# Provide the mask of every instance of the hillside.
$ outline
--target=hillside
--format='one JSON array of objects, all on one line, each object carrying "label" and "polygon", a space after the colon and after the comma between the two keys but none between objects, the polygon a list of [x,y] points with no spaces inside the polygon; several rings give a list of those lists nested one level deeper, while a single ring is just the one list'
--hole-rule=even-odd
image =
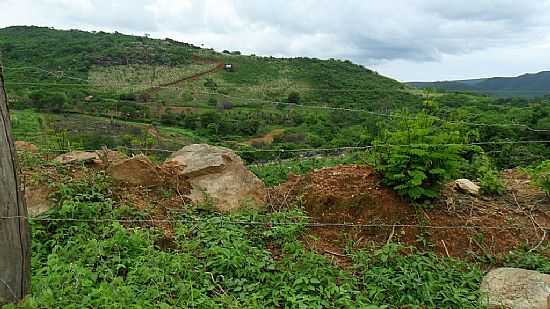
[{"label": "hillside", "polygon": [[447,81],[429,82],[412,82],[407,84],[420,88],[430,88],[453,91],[463,91],[485,93],[505,97],[521,96],[526,97],[539,97],[550,93],[550,71],[543,71],[538,73],[521,75],[516,77],[497,77],[481,79]]},{"label": "hillside", "polygon": [[[160,150],[176,150],[188,143],[200,141],[249,152],[243,157],[250,162],[278,160],[299,156],[334,155],[340,152],[314,151],[318,148],[366,147],[383,138],[384,132],[400,126],[401,117],[415,118],[416,113],[429,114],[441,129],[451,123],[493,123],[489,126],[461,125],[462,135],[476,137],[468,141],[539,140],[546,139],[546,131],[526,129],[550,128],[548,106],[544,100],[500,100],[482,95],[454,93],[433,93],[412,88],[349,61],[302,58],[280,58],[243,55],[237,51],[221,53],[168,39],[161,40],[115,33],[62,30],[40,27],[8,27],[0,30],[0,44],[8,94],[14,113],[17,138],[37,143],[43,148],[58,151],[77,148],[97,149],[102,146]],[[543,159],[548,150],[538,145],[521,145],[504,150],[505,146],[485,146],[496,158],[499,166],[514,166]],[[282,151],[295,149],[313,149],[305,153]],[[232,70],[223,70],[224,64],[232,64]],[[251,151],[256,149],[269,150],[264,152]]]},{"label": "hillside", "polygon": [[[20,303],[3,308],[483,308],[486,300],[481,284],[490,269],[510,266],[550,274],[550,247],[547,239],[550,221],[550,98],[501,98],[473,93],[432,91],[412,88],[349,61],[296,58],[289,59],[243,55],[236,51],[220,53],[167,39],[33,27],[0,28],[0,42],[19,168],[17,173],[23,188],[29,215],[0,218],[29,222],[32,235],[32,294]],[[484,81],[463,81],[471,87]]]},{"label": "hillside", "polygon": [[[219,53],[168,39],[160,40],[125,35],[118,33],[111,34],[102,32],[93,33],[75,30],[64,31],[38,27],[11,27],[0,30],[0,46],[8,80],[13,86],[9,88],[23,95],[19,90],[23,87],[15,86],[17,82],[46,82],[82,84],[79,89],[90,93],[111,92],[116,87],[118,92],[169,84],[177,81],[184,77],[208,70],[207,66],[218,63],[231,63],[237,69],[231,74],[221,74],[215,70],[210,76],[216,83],[217,88],[222,88],[225,94],[238,94],[247,98],[247,92],[264,92],[265,99],[283,99],[293,90],[303,90],[304,101],[321,99],[333,105],[360,106],[373,108],[377,106],[364,106],[364,100],[385,96],[396,97],[404,86],[396,81],[379,75],[363,67],[347,61],[324,61],[306,58],[283,59],[268,57],[242,56],[238,51],[231,54]],[[327,89],[344,91],[359,88],[369,92],[347,94],[344,102],[335,102],[336,95],[322,91]],[[198,84],[196,90],[209,91],[213,88]],[[236,87],[247,88],[245,93],[231,89]],[[181,103],[190,103],[184,98]]]}]

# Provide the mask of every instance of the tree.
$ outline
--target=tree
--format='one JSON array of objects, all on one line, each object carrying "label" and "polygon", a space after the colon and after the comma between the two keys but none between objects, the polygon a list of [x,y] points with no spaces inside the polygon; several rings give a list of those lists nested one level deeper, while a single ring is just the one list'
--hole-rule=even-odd
[{"label": "tree", "polygon": [[287,102],[289,103],[298,104],[300,101],[300,95],[299,93],[294,91],[294,92],[289,93],[288,97],[287,98]]},{"label": "tree", "polygon": [[32,92],[29,96],[32,106],[41,110],[57,113],[62,112],[65,108],[68,102],[68,98],[65,93],[57,92],[48,92],[39,90]]}]

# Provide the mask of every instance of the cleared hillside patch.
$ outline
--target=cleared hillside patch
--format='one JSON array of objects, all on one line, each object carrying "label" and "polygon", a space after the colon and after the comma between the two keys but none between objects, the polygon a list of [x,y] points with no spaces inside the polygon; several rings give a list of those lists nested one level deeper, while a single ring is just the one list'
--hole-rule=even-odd
[{"label": "cleared hillside patch", "polygon": [[153,87],[175,82],[181,79],[195,75],[208,70],[214,68],[216,64],[192,64],[176,66],[148,65],[137,65],[101,66],[95,66],[90,70],[89,77],[90,85],[104,87],[119,94],[126,93],[130,93],[142,91]]}]

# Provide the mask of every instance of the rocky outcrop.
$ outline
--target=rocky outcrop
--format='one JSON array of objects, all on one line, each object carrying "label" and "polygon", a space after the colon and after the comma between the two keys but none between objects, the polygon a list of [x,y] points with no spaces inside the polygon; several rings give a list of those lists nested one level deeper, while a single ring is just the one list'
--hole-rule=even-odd
[{"label": "rocky outcrop", "polygon": [[185,147],[176,152],[165,162],[165,166],[180,166],[179,175],[185,177],[192,187],[191,192],[188,197],[195,203],[210,201],[221,211],[227,212],[236,210],[242,207],[257,207],[264,204],[266,191],[263,182],[249,170],[248,170],[239,156],[229,149],[203,144],[196,144]]},{"label": "rocky outcrop", "polygon": [[159,173],[158,169],[150,159],[143,155],[139,155],[134,157],[118,161],[111,165],[109,171],[112,177],[116,181],[132,185],[147,186],[145,187],[156,186],[162,183],[162,179]]},{"label": "rocky outcrop", "polygon": [[35,145],[34,144],[23,141],[16,141],[15,144],[16,150],[19,151],[24,151],[28,152],[37,153],[39,150],[39,148]]},{"label": "rocky outcrop", "polygon": [[65,154],[63,154],[55,158],[54,161],[60,163],[60,164],[79,163],[86,163],[93,162],[99,160],[100,160],[99,155],[95,152],[73,151]]},{"label": "rocky outcrop", "polygon": [[550,275],[543,274],[535,271],[513,268],[499,268],[491,271],[484,277],[481,286],[481,291],[485,305],[489,308],[531,309],[546,309],[550,308]]},{"label": "rocky outcrop", "polygon": [[480,187],[471,181],[467,179],[459,179],[455,181],[456,187],[460,190],[466,193],[476,196],[480,194]]}]

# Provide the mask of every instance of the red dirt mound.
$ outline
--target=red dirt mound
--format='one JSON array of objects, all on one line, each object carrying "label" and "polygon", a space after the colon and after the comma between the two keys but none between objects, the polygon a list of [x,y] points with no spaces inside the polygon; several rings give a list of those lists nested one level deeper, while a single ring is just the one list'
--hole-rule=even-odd
[{"label": "red dirt mound", "polygon": [[509,171],[503,174],[507,187],[506,193],[498,197],[474,197],[449,189],[445,191],[441,200],[435,201],[432,210],[417,209],[402,199],[392,190],[381,184],[381,176],[370,167],[360,166],[339,166],[331,168],[317,170],[305,176],[291,176],[288,182],[272,190],[268,196],[274,208],[302,206],[315,223],[349,223],[365,225],[383,225],[375,227],[369,226],[325,226],[311,228],[311,237],[304,239],[310,246],[335,256],[340,256],[345,246],[361,247],[382,245],[389,241],[405,243],[425,249],[433,249],[440,254],[463,258],[471,253],[498,256],[522,245],[539,248],[548,241],[543,228],[550,226],[550,202],[540,190],[531,186],[527,176],[516,171]]},{"label": "red dirt mound", "polygon": [[295,202],[299,199],[307,212],[318,222],[331,223],[356,223],[361,224],[376,221],[394,224],[409,222],[414,215],[414,210],[393,191],[381,185],[381,177],[370,167],[352,165],[323,169],[314,172],[302,177],[290,176],[288,182],[275,189],[272,193],[272,203],[276,205],[286,202]]}]

